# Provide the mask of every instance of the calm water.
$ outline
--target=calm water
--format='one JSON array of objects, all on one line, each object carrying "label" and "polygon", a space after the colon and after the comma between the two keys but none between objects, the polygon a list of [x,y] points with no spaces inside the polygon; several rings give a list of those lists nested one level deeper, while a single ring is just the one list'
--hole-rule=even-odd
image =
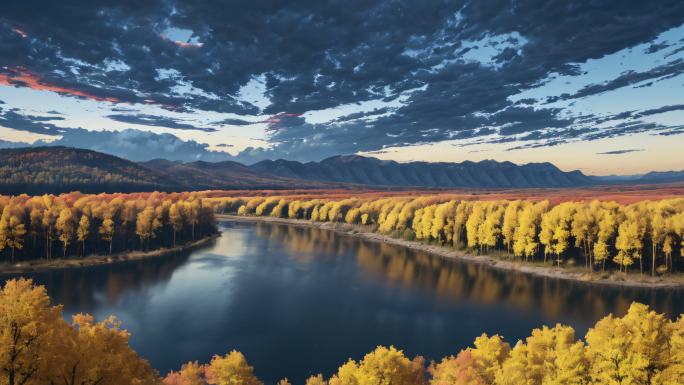
[{"label": "calm water", "polygon": [[113,265],[35,274],[34,280],[46,286],[54,301],[63,304],[67,317],[80,312],[92,313],[99,319],[115,313],[132,334],[131,345],[162,373],[179,368],[181,363],[191,360],[208,361],[212,355],[237,349],[243,352],[260,377],[271,384],[283,376],[301,384],[309,374],[321,372],[328,376],[349,357],[359,358],[379,344],[394,344],[412,356],[418,354],[433,358],[456,353],[483,332],[500,334],[513,342],[528,335],[533,327],[560,322],[574,326],[580,335],[599,318],[611,312],[623,314],[632,300],[639,300],[671,315],[684,311],[681,291],[619,289],[586,285],[499,271],[449,260],[389,245],[368,242],[322,230],[281,225],[221,223],[223,234],[214,244],[185,255]]}]

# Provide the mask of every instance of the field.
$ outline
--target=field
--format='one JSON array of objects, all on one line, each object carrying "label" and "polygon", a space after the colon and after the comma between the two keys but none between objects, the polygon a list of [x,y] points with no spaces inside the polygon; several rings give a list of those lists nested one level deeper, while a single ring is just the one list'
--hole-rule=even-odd
[{"label": "field", "polygon": [[498,189],[494,190],[452,189],[446,190],[424,189],[398,189],[394,188],[390,190],[376,189],[343,190],[335,189],[307,190],[303,189],[289,190],[224,190],[206,191],[201,194],[207,198],[232,197],[278,196],[293,199],[305,198],[316,199],[336,199],[352,197],[367,198],[393,197],[427,195],[440,196],[448,196],[460,199],[473,200],[498,200],[502,199],[511,200],[517,199],[536,200],[549,200],[552,204],[568,201],[589,201],[593,200],[612,201],[622,204],[629,204],[646,200],[658,200],[676,198],[684,196],[684,182],[675,184],[655,184],[624,186],[602,186],[586,188],[560,189]]}]

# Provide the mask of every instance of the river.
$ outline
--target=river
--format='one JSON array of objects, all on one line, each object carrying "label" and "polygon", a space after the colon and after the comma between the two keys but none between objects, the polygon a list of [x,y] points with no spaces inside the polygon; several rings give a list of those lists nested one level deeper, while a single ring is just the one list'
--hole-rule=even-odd
[{"label": "river", "polygon": [[321,229],[278,224],[221,222],[222,235],[212,243],[194,251],[166,257],[101,266],[29,274],[37,283],[45,284],[54,302],[63,304],[66,317],[82,312],[94,314],[98,320],[114,313],[132,334],[130,345],[163,374],[190,360],[209,361],[212,355],[236,349],[243,352],[259,377],[270,384],[285,376],[300,385],[308,375],[322,372],[326,377],[350,357],[358,359],[379,344],[397,346],[410,356],[420,354],[429,359],[437,359],[466,347],[481,333],[500,334],[512,343],[527,336],[533,328],[560,322],[575,327],[579,337],[598,319],[610,313],[623,315],[632,300],[639,300],[673,317],[684,311],[684,292],[680,290],[635,289],[603,286],[533,276],[450,260],[397,246],[373,242]]}]

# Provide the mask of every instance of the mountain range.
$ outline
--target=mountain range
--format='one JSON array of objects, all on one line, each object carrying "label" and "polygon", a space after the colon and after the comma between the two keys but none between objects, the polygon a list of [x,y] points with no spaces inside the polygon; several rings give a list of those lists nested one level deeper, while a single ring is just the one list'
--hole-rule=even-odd
[{"label": "mountain range", "polygon": [[491,160],[476,162],[446,163],[414,162],[402,163],[354,155],[333,157],[317,162],[300,162],[284,160],[269,160],[247,165],[231,161],[217,162],[200,161],[184,163],[160,159],[143,162],[135,162],[90,150],[62,147],[42,147],[0,150],[0,193],[7,194],[27,193],[31,194],[58,193],[78,190],[85,193],[106,192],[159,191],[179,191],[223,189],[355,188],[365,187],[384,188],[470,188],[485,189],[508,188],[559,188],[582,187],[603,184],[628,184],[684,181],[684,172],[655,172],[639,176],[621,177],[614,176],[602,177],[588,176],[579,171],[564,172],[550,163],[532,163],[520,165],[509,162],[498,162]]}]

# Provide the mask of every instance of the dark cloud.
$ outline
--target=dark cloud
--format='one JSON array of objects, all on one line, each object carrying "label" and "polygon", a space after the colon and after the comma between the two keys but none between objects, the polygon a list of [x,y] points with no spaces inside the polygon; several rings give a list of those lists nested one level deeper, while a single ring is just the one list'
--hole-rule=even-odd
[{"label": "dark cloud", "polygon": [[[54,140],[40,140],[35,143],[0,141],[0,148],[8,148],[32,146],[61,146],[85,148],[137,161],[141,161],[159,158],[184,161],[204,160],[209,161],[220,161],[233,159],[229,154],[218,151],[209,151],[208,145],[191,141],[184,141],[173,135],[165,133],[159,134],[147,131],[128,129],[121,131],[91,131],[80,128],[66,128],[58,127],[45,121],[64,119],[60,117],[45,117],[24,115],[12,110],[0,112],[0,127],[8,127],[20,130],[54,136]],[[223,147],[231,147],[228,143]]]},{"label": "dark cloud", "polygon": [[244,126],[254,124],[256,123],[240,119],[230,118],[229,119],[225,119],[214,123],[214,124],[219,125],[229,125]]},{"label": "dark cloud", "polygon": [[644,151],[644,149],[623,149],[621,150],[615,150],[597,153],[597,155],[619,155],[628,153],[639,152]]},{"label": "dark cloud", "polygon": [[636,115],[640,117],[652,115],[669,112],[673,111],[684,110],[684,104],[680,104],[676,105],[672,105],[641,111]]},{"label": "dark cloud", "polygon": [[49,122],[64,119],[63,117],[46,117],[42,116],[26,115],[19,112],[16,109],[4,110],[0,107],[0,127],[12,128],[18,130],[47,135],[59,135],[63,130],[63,129]]},{"label": "dark cloud", "polygon": [[85,148],[105,153],[136,161],[144,161],[158,158],[181,161],[193,161],[197,160],[214,161],[220,161],[232,159],[230,155],[223,152],[208,151],[207,145],[191,141],[184,141],[173,135],[165,133],[161,134],[131,129],[120,131],[90,131],[82,129],[70,129],[64,131],[61,139],[48,143],[38,142],[34,145],[56,145]]},{"label": "dark cloud", "polygon": [[564,100],[580,98],[598,94],[638,83],[646,80],[655,79],[659,81],[676,76],[684,73],[684,60],[679,59],[669,63],[656,67],[650,70],[641,72],[629,71],[610,81],[600,84],[594,84],[585,87],[573,94],[565,94],[558,97],[549,98],[547,102],[554,102],[560,100]]},{"label": "dark cloud", "polygon": [[203,127],[199,127],[186,123],[179,122],[178,120],[168,117],[144,114],[113,114],[106,117],[116,121],[135,124],[151,126],[166,127],[175,129],[190,130],[198,130],[208,132],[217,131],[213,128]]},{"label": "dark cloud", "polygon": [[[331,1],[307,0],[284,4],[274,0],[243,2],[172,0],[133,1],[37,0],[4,4],[0,22],[0,69],[0,83],[54,90],[75,97],[123,103],[152,103],[174,111],[208,111],[274,115],[269,139],[274,146],[267,150],[248,150],[243,156],[290,157],[306,160],[336,154],[460,138],[475,138],[494,133],[507,137],[524,137],[550,144],[584,135],[574,119],[550,108],[525,108],[535,101],[512,102],[510,97],[543,83],[550,74],[577,75],[582,71],[577,64],[653,40],[659,34],[684,22],[684,2],[676,0],[646,1],[483,0],[479,1]],[[606,83],[588,86],[575,94],[559,96],[551,100],[580,98],[647,81],[671,77],[683,73],[684,63],[679,58],[645,72],[628,72]],[[298,114],[371,99],[393,100],[402,95],[402,106],[348,115],[328,124],[310,124],[300,119],[282,118],[283,114]],[[238,90],[256,76],[263,74],[270,105],[261,108],[238,98]],[[208,129],[159,116],[115,114],[111,118],[125,122],[183,129]],[[190,30],[196,44],[179,44],[163,34],[170,27]],[[593,136],[616,135],[648,129],[645,125],[602,130]],[[32,119],[38,133],[57,129]],[[223,124],[248,125],[248,120],[229,119]],[[653,52],[668,48],[653,43],[646,51]]]}]

